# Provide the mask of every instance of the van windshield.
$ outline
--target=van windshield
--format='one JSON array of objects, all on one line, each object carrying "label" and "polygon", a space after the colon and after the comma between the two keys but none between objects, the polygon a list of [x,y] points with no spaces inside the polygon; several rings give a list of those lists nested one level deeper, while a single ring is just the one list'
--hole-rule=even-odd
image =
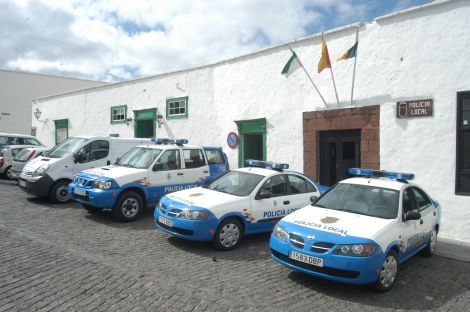
[{"label": "van windshield", "polygon": [[52,158],[61,158],[73,152],[79,148],[82,144],[82,143],[87,141],[88,139],[83,138],[71,137],[53,148],[47,155],[47,157]]},{"label": "van windshield", "polygon": [[140,147],[135,147],[124,155],[120,160],[115,163],[115,165],[144,169],[150,168],[150,166],[161,152],[161,149],[150,148]]}]

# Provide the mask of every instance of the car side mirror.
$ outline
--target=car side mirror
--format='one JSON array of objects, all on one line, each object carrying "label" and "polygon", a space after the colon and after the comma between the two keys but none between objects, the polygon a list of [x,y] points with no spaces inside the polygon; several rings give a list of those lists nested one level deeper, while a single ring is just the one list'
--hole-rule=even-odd
[{"label": "car side mirror", "polygon": [[256,199],[264,199],[271,198],[273,195],[271,191],[267,190],[263,189],[265,190],[261,190],[256,197]]},{"label": "car side mirror", "polygon": [[77,164],[78,162],[78,154],[76,153],[73,154],[74,163]]},{"label": "car side mirror", "polygon": [[311,205],[312,204],[313,204],[317,201],[319,197],[314,195],[313,194],[310,198]]},{"label": "car side mirror", "polygon": [[405,221],[413,220],[417,220],[421,219],[421,213],[417,210],[412,210],[407,212],[406,212],[404,217]]},{"label": "car side mirror", "polygon": [[155,171],[163,170],[163,163],[157,163],[153,166],[152,170]]}]

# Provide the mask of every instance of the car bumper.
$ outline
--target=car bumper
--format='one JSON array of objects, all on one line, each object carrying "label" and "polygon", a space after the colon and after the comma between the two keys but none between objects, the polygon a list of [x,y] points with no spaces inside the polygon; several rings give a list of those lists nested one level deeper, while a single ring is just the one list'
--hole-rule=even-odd
[{"label": "car bumper", "polygon": [[[73,183],[68,184],[68,190],[71,197],[74,200],[81,203],[90,205],[96,208],[111,208],[114,206],[119,195],[119,192],[114,189],[104,190],[97,189],[88,187],[89,188],[78,187]],[[77,189],[86,192],[86,196],[79,195],[74,191]]]},{"label": "car bumper", "polygon": [[[211,241],[217,228],[218,224],[218,220],[214,217],[210,217],[206,219],[200,220],[192,220],[184,219],[177,217],[172,217],[166,214],[161,214],[157,206],[154,213],[154,220],[156,227],[168,233],[178,237],[195,241]],[[160,216],[172,222],[172,226],[168,226],[158,221]]]},{"label": "car bumper", "polygon": [[26,177],[20,174],[18,178],[19,185],[21,190],[29,194],[39,197],[49,197],[50,189],[54,181],[50,176],[46,174],[47,175],[36,177]]},{"label": "car bumper", "polygon": [[[311,275],[335,281],[353,284],[368,284],[376,281],[379,277],[380,271],[384,257],[380,252],[368,257],[358,257],[335,255],[330,251],[324,254],[319,254],[295,247],[289,243],[281,240],[271,235],[270,244],[270,250],[272,258],[289,268],[295,270]],[[289,258],[289,255],[292,250],[318,258],[323,259],[323,267],[319,267]]]}]

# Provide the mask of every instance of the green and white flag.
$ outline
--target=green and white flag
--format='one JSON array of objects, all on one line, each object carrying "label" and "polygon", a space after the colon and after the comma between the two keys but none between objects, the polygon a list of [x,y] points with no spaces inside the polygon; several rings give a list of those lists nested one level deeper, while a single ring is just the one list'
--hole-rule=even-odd
[{"label": "green and white flag", "polygon": [[293,51],[292,50],[292,55],[285,66],[284,67],[281,73],[287,77],[288,77],[296,70],[301,67],[301,65],[297,56],[295,52]]}]

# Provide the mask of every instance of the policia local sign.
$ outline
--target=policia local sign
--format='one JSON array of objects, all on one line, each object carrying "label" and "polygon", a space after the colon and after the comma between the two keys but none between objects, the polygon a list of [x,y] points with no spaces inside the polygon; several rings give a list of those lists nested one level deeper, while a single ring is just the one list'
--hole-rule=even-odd
[{"label": "policia local sign", "polygon": [[407,101],[397,102],[396,105],[396,114],[397,118],[401,118],[424,117],[429,117],[433,115],[433,99],[426,99],[424,100]]}]

